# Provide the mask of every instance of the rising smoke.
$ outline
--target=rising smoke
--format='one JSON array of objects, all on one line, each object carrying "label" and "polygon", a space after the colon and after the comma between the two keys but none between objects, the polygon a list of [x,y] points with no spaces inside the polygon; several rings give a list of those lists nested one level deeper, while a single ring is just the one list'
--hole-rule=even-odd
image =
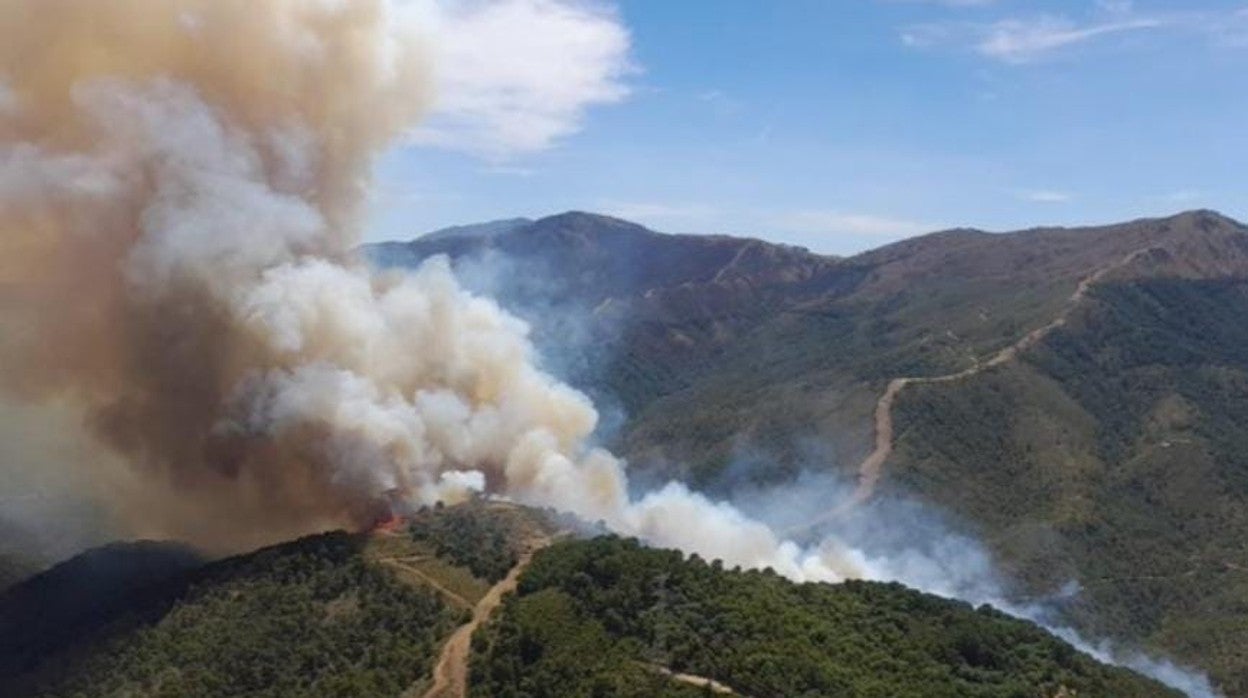
[{"label": "rising smoke", "polygon": [[31,416],[54,411],[59,429],[72,422],[109,451],[105,457],[79,447],[58,455],[72,488],[85,481],[134,535],[182,539],[219,553],[239,550],[324,528],[367,526],[393,508],[456,500],[477,489],[567,511],[653,542],[748,567],[769,566],[796,580],[903,577],[917,560],[882,561],[835,537],[806,548],[782,539],[761,521],[674,483],[633,499],[622,462],[589,444],[599,416],[587,398],[539,369],[525,324],[459,285],[445,260],[433,260],[412,273],[372,273],[353,253],[373,159],[415,125],[430,97],[429,66],[399,8],[381,0],[9,0],[0,13],[0,346],[4,404],[27,410],[23,419],[5,419],[3,429],[29,428]]},{"label": "rising smoke", "polygon": [[124,459],[127,471],[112,492],[135,529],[226,551],[329,526],[365,526],[391,507],[457,499],[474,483],[522,501],[555,506],[654,541],[749,566],[770,565],[796,578],[833,580],[864,574],[855,556],[830,545],[808,550],[780,541],[766,526],[675,484],[631,502],[622,463],[587,444],[598,418],[588,399],[538,370],[524,324],[460,287],[445,262],[433,261],[412,274],[373,275],[351,255],[372,159],[416,122],[428,95],[426,65],[395,7],[381,1],[278,0],[145,1],[27,0],[7,7],[0,28],[0,57],[6,91],[0,190],[5,246],[5,390],[29,404],[57,400],[80,412],[92,434]]}]

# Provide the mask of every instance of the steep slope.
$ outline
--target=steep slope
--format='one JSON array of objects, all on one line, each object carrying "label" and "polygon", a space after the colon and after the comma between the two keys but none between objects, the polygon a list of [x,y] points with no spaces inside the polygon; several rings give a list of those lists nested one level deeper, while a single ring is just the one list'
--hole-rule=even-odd
[{"label": "steep slope", "polygon": [[[1017,695],[1021,696],[1092,695],[1172,696],[1176,694],[1133,673],[1099,664],[1029,623],[891,585],[860,583],[839,586],[791,584],[768,572],[742,572],[613,538],[551,542],[563,528],[553,515],[503,504],[478,502],[458,507],[432,509],[366,534],[327,533],[187,570],[185,550],[153,544],[112,547],[66,563],[0,595],[0,634],[6,662],[0,669],[0,695],[208,696],[223,695],[448,696],[483,695],[583,696],[694,696],[731,691],[740,695]],[[108,604],[91,601],[101,593],[89,584],[103,556],[128,574],[123,593],[106,594]],[[78,612],[62,611],[70,598]]]}]

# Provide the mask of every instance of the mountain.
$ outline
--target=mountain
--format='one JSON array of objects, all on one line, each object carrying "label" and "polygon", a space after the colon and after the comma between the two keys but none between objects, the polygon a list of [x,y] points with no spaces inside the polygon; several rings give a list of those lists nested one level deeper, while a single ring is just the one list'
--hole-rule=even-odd
[{"label": "mountain", "polygon": [[[594,303],[691,285],[717,284],[720,292],[746,279],[756,284],[783,281],[796,282],[816,277],[833,262],[799,248],[779,246],[760,241],[719,236],[661,234],[626,221],[587,213],[571,212],[534,221],[520,219],[446,229],[406,243],[383,243],[365,248],[372,259],[391,264],[397,262],[412,263],[440,253],[457,259],[490,253],[524,264],[530,276],[542,272],[552,275],[560,286],[557,290]],[[786,279],[768,277],[779,269]]]},{"label": "mountain", "polygon": [[[1248,694],[1248,547],[1248,288],[1248,228],[1213,211],[1191,211],[1168,217],[1086,228],[1039,228],[1006,234],[963,229],[933,233],[848,258],[833,258],[756,240],[665,235],[619,220],[579,213],[556,215],[495,235],[405,243],[405,265],[438,253],[449,255],[471,281],[503,268],[503,276],[478,285],[534,324],[537,341],[554,369],[625,416],[607,437],[641,479],[676,476],[723,495],[749,483],[783,483],[806,471],[831,474],[857,483],[856,502],[891,494],[938,504],[961,530],[985,542],[1027,596],[1080,592],[1066,610],[1082,629],[1163,652],[1210,671],[1229,695]],[[791,531],[817,530],[841,507],[832,501],[826,513],[794,512]]]},{"label": "mountain", "polygon": [[[531,225],[533,221],[526,218],[511,218],[458,226],[453,226],[431,232],[421,236],[422,244],[442,243],[453,240],[489,239],[504,236],[509,233]],[[409,249],[406,243],[384,242],[373,246],[373,253],[385,258],[389,253],[398,256],[394,261],[402,261],[401,257]]]},{"label": "mountain", "polygon": [[[6,647],[39,645],[39,653],[5,652],[22,660],[0,668],[3,695],[359,695],[586,696],[697,696],[717,693],[760,696],[878,695],[969,696],[1176,696],[1175,692],[1123,669],[1101,665],[1028,622],[888,584],[797,585],[767,570],[746,572],[613,537],[574,538],[554,515],[495,502],[423,510],[406,523],[364,534],[328,533],[184,570],[177,550],[154,544],[112,546],[69,561],[0,595],[0,608],[26,619],[57,619],[45,625],[0,624],[0,639]],[[100,560],[146,559],[146,582],[132,577],[125,599],[90,586]],[[66,603],[89,612],[65,615]]]}]

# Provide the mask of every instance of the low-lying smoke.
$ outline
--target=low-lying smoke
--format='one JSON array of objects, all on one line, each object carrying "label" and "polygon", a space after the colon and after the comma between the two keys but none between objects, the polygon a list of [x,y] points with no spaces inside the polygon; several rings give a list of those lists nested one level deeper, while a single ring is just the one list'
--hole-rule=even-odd
[{"label": "low-lying smoke", "polygon": [[[37,415],[50,404],[75,416],[111,456],[69,455],[76,480],[93,481],[134,534],[182,539],[221,553],[326,528],[369,526],[392,507],[456,500],[477,489],[571,512],[653,542],[748,567],[770,567],[798,581],[905,575],[836,537],[806,548],[782,539],[760,521],[675,483],[633,499],[622,462],[589,444],[599,416],[587,398],[539,369],[525,324],[460,287],[445,260],[433,260],[412,273],[374,273],[352,256],[373,158],[416,122],[430,94],[421,53],[397,8],[382,0],[9,0],[0,11],[0,340],[5,400]],[[7,467],[36,467],[37,457]]]},{"label": "low-lying smoke", "polygon": [[[870,501],[842,511],[843,515],[819,528],[835,528],[838,541],[861,554],[868,579],[899,582],[926,592],[979,605],[988,604],[1018,618],[1028,619],[1102,662],[1127,667],[1177,689],[1194,698],[1215,698],[1220,695],[1205,675],[1163,659],[1104,640],[1091,640],[1072,627],[1061,608],[1081,591],[1074,581],[1049,598],[1026,598],[1000,574],[990,552],[975,539],[959,531],[946,517],[923,503],[890,496],[877,496]],[[826,516],[830,502],[851,502],[857,487],[823,468],[810,467],[791,484],[758,486],[745,482],[731,488],[731,500],[752,517],[768,523],[777,531]],[[808,442],[802,450],[808,463],[825,463],[820,445]],[[759,458],[758,454],[751,454],[744,462]]]}]

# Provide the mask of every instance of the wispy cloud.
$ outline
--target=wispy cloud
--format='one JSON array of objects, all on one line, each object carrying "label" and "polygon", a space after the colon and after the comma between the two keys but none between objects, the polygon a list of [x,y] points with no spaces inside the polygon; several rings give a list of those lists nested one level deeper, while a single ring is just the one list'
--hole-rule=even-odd
[{"label": "wispy cloud", "polygon": [[943,21],[914,24],[900,28],[899,37],[903,45],[916,49],[939,48],[960,48],[1000,62],[1012,64],[1026,64],[1089,43],[1108,40],[1113,37],[1147,31],[1180,32],[1195,36],[1215,46],[1230,48],[1248,48],[1248,8],[1204,10],[1190,5],[1181,10],[1170,10],[1163,12],[1141,12],[1131,0],[1097,0],[1090,13],[1078,19],[1065,15],[1047,14],[1003,17],[993,22]]},{"label": "wispy cloud", "polygon": [[468,152],[497,162],[515,154],[548,149],[556,139],[578,131],[588,107],[621,101],[630,93],[625,80],[635,69],[630,57],[630,35],[619,16],[602,5],[566,0],[498,0],[494,2],[443,3],[436,0],[415,0],[403,8],[417,15],[429,38],[435,88],[431,117],[410,137],[414,143]]},{"label": "wispy cloud", "polygon": [[976,50],[983,55],[1011,63],[1025,63],[1061,48],[1085,42],[1108,35],[1163,27],[1168,23],[1161,19],[1145,17],[1081,25],[1060,17],[1043,16],[1028,20],[1008,19],[993,24],[976,46]]},{"label": "wispy cloud", "polygon": [[899,33],[901,43],[914,49],[946,47],[961,48],[997,61],[1013,64],[1025,64],[1082,45],[1118,36],[1146,31],[1171,30],[1197,31],[1202,33],[1227,35],[1232,13],[1188,10],[1159,13],[1138,11],[1130,0],[1098,0],[1091,11],[1082,18],[1053,14],[1042,14],[1030,16],[1008,16],[989,22],[946,21],[911,25],[902,28]]},{"label": "wispy cloud", "polygon": [[1017,196],[1023,200],[1035,203],[1055,204],[1068,203],[1075,197],[1067,192],[1044,189],[1037,190],[1022,190],[1017,192]]}]

